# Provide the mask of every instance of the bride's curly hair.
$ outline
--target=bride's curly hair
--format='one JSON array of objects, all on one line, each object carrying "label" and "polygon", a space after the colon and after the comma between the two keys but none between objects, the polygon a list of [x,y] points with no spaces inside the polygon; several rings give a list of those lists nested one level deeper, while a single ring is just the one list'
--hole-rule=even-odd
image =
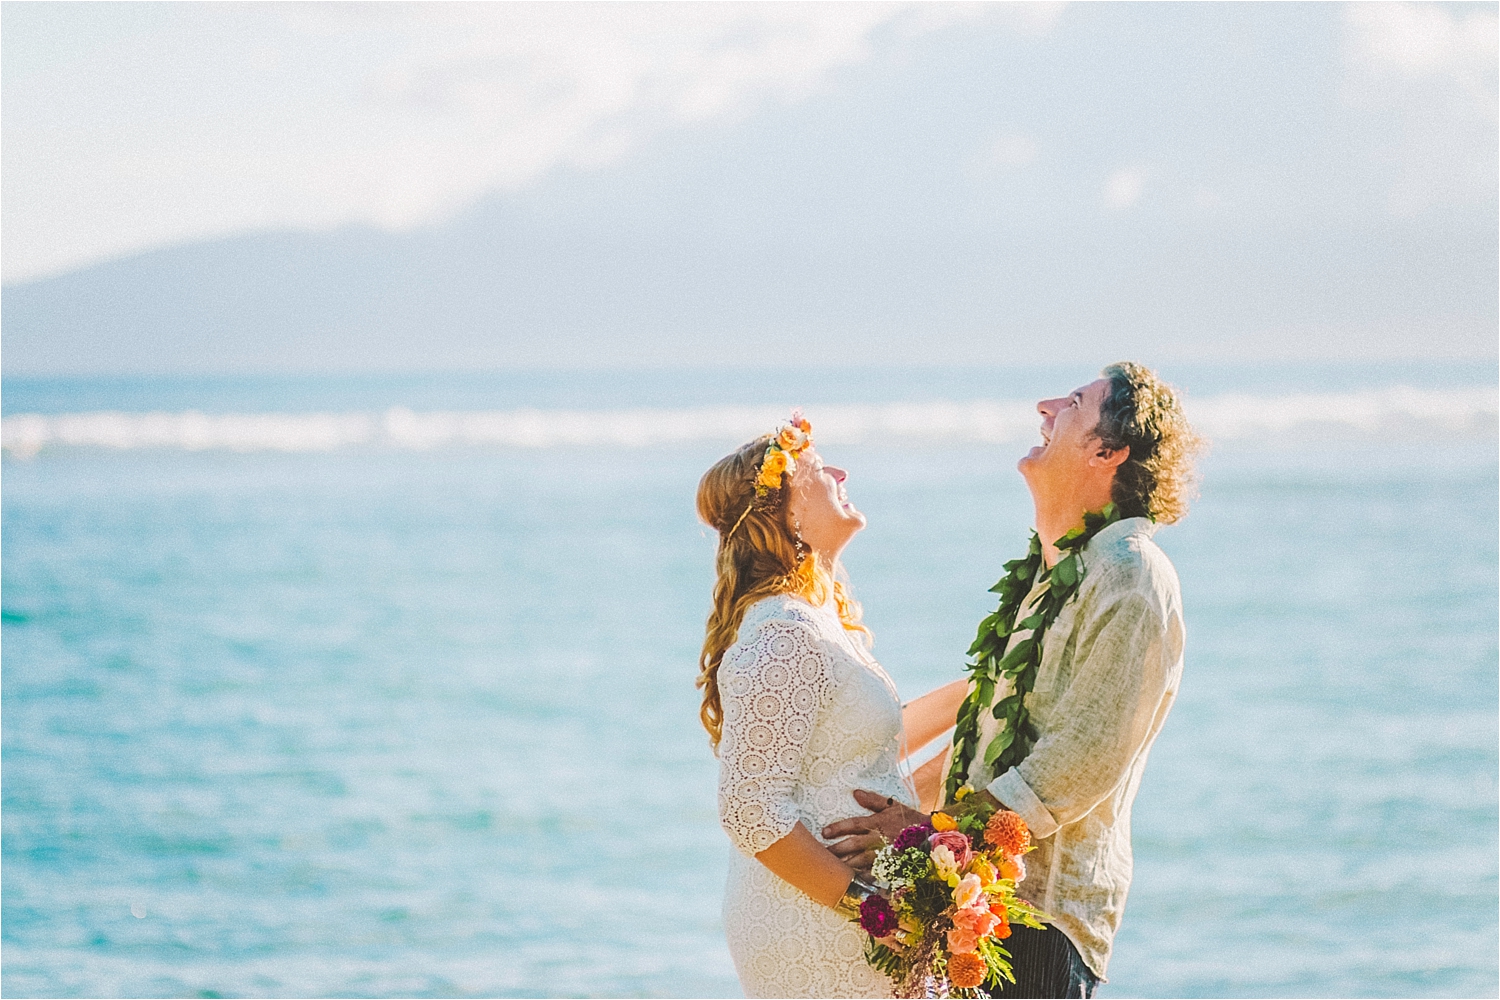
[{"label": "bride's curly hair", "polygon": [[757,601],[778,594],[792,594],[820,606],[832,595],[843,627],[869,635],[861,623],[861,608],[849,595],[844,584],[820,566],[813,553],[796,537],[788,522],[786,499],[790,492],[790,476],[783,472],[781,487],[758,499],[753,483],[772,436],[765,435],[743,445],[714,464],[701,478],[696,497],[698,516],[718,533],[715,580],[696,686],[704,691],[700,717],[716,751],[722,735],[723,713],[718,681],[719,666],[726,651],[736,642],[745,611]]}]

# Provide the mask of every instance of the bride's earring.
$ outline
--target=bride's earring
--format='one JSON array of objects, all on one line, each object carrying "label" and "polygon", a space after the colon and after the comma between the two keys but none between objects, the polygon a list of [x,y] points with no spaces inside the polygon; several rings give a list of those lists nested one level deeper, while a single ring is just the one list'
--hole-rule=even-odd
[{"label": "bride's earring", "polygon": [[793,518],[791,523],[794,545],[799,561],[807,554],[808,549],[800,534],[800,523],[797,519]]}]

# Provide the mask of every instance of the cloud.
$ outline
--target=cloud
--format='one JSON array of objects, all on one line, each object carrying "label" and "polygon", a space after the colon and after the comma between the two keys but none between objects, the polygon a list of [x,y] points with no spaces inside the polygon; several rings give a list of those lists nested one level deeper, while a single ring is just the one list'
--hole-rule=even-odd
[{"label": "cloud", "polygon": [[[7,281],[25,280],[144,248],[258,228],[323,228],[358,223],[399,230],[434,222],[493,192],[518,190],[559,169],[595,170],[620,162],[668,130],[734,121],[769,106],[807,100],[839,69],[863,62],[879,49],[974,18],[991,18],[1020,33],[1045,33],[1056,19],[1059,6],[880,4],[345,4],[178,8],[176,17],[147,23],[149,9],[126,13],[137,21],[71,62],[44,71],[7,73],[4,201]],[[32,31],[7,20],[6,59],[26,65]],[[34,27],[48,17],[105,17],[86,6],[59,14],[39,9],[28,20]]]},{"label": "cloud", "polygon": [[1147,172],[1144,168],[1133,167],[1116,170],[1106,179],[1102,195],[1106,206],[1113,211],[1121,211],[1135,204],[1141,198],[1147,179]]},{"label": "cloud", "polygon": [[1387,207],[1396,215],[1412,215],[1441,204],[1493,202],[1497,167],[1497,114],[1500,110],[1497,67],[1500,62],[1500,23],[1492,7],[1482,6],[1462,12],[1434,4],[1375,3],[1348,5],[1344,17],[1342,100],[1350,107],[1389,115],[1395,120],[1386,145],[1373,151],[1376,157],[1390,159],[1396,164],[1387,191]]},{"label": "cloud", "polygon": [[1447,80],[1475,103],[1476,108],[1493,116],[1497,53],[1500,49],[1500,22],[1491,10],[1480,8],[1460,17],[1456,13],[1433,4],[1390,3],[1356,3],[1346,8],[1347,52],[1355,69],[1371,77],[1393,76],[1409,80],[1438,78]]}]

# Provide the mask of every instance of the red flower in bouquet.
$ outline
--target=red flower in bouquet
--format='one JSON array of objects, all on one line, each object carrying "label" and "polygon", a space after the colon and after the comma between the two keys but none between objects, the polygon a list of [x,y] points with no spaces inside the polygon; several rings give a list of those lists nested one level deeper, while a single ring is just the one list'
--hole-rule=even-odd
[{"label": "red flower in bouquet", "polygon": [[930,835],[934,832],[932,827],[923,824],[910,826],[903,829],[892,843],[893,849],[897,852],[924,845]]},{"label": "red flower in bouquet", "polygon": [[859,909],[859,921],[862,928],[872,937],[877,939],[886,937],[898,930],[899,920],[889,901],[883,895],[875,894],[863,899]]},{"label": "red flower in bouquet", "polygon": [[[991,815],[992,807],[976,800],[964,806],[962,794],[952,816],[935,812],[930,826],[908,827],[876,855],[872,872],[889,887],[888,894],[865,901],[858,920],[867,933],[866,956],[871,965],[891,976],[897,997],[929,996],[935,984],[941,994],[967,998],[984,994],[979,989],[986,980],[1011,978],[1010,958],[1000,942],[1012,935],[1011,920],[1040,929],[1046,916],[1016,896],[1016,883],[1025,877],[1020,856],[1031,849],[1029,831],[1017,814]],[[882,941],[900,927],[910,932],[899,949]]]}]

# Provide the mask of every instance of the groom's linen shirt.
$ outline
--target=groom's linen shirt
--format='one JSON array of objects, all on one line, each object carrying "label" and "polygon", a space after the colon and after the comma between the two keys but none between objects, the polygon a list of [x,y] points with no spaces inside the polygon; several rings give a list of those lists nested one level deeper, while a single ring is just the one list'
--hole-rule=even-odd
[{"label": "groom's linen shirt", "polygon": [[[1129,518],[1110,525],[1093,538],[1082,553],[1085,575],[1079,592],[1044,635],[1042,661],[1026,704],[1040,737],[1022,763],[998,775],[990,773],[981,756],[999,725],[988,711],[981,711],[980,752],[969,773],[972,787],[983,787],[1026,820],[1038,848],[1024,858],[1027,871],[1018,893],[1040,907],[1073,942],[1092,971],[1103,979],[1132,878],[1131,808],[1151,746],[1173,702],[1181,676],[1184,635],[1179,583],[1173,565],[1152,539],[1157,525],[1145,518]],[[1041,584],[1029,594],[1020,616],[1025,617],[1046,588]],[[1010,691],[996,690],[997,701]]]}]

